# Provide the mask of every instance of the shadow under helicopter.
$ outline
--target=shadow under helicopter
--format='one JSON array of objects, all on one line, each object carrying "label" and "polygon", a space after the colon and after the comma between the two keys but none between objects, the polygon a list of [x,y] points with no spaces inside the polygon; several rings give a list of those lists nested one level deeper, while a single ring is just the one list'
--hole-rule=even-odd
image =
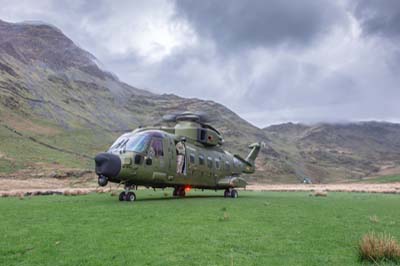
[{"label": "shadow under helicopter", "polygon": [[[151,195],[145,198],[138,198],[135,200],[136,204],[137,202],[156,201],[161,201],[180,200],[200,199],[204,199],[211,198],[209,199],[215,198],[213,199],[221,198],[225,198],[227,201],[232,200],[240,200],[241,197],[242,198],[253,198],[250,195],[240,196],[240,198],[237,198],[226,197],[226,198],[222,195],[187,195],[184,197],[174,197],[158,195],[153,197]],[[132,202],[128,202],[126,203],[130,203]]]}]

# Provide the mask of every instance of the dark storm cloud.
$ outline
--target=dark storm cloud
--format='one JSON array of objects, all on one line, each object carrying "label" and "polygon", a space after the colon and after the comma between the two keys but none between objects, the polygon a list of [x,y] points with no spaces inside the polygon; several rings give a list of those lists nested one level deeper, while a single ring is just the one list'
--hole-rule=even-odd
[{"label": "dark storm cloud", "polygon": [[343,11],[334,1],[324,0],[315,1],[311,0],[296,1],[288,0],[272,0],[268,1],[262,0],[243,1],[237,0],[204,0],[200,1],[194,0],[177,0],[176,5],[177,17],[184,18],[192,25],[199,35],[213,40],[223,49],[243,47],[252,48],[259,46],[275,46],[279,45],[300,46],[305,46],[310,44],[316,38],[325,33],[329,33],[332,27],[343,22],[346,18]]},{"label": "dark storm cloud", "polygon": [[22,0],[18,1],[0,0],[0,19],[15,22],[27,20],[39,20],[55,25],[76,43],[96,56],[102,63],[102,67],[117,74],[121,80],[140,88],[149,89],[158,93],[173,93],[186,97],[197,97],[222,103],[259,126],[287,121],[308,122],[362,120],[374,119],[398,121],[400,116],[398,101],[400,94],[399,85],[400,50],[396,45],[400,32],[399,18],[400,1],[394,0],[252,0],[248,1],[234,0],[176,0],[117,1],[107,0],[63,0]]},{"label": "dark storm cloud", "polygon": [[361,28],[366,35],[377,35],[392,38],[392,37],[399,38],[400,36],[400,1],[396,0],[360,0],[355,4],[354,13],[355,17],[359,20]]}]

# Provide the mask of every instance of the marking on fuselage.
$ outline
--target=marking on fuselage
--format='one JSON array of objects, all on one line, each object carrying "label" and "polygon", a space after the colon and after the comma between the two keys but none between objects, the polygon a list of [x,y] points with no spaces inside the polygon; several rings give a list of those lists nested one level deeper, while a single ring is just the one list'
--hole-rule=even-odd
[{"label": "marking on fuselage", "polygon": [[153,180],[162,180],[166,179],[167,175],[166,173],[160,172],[153,172],[153,175],[152,176]]}]

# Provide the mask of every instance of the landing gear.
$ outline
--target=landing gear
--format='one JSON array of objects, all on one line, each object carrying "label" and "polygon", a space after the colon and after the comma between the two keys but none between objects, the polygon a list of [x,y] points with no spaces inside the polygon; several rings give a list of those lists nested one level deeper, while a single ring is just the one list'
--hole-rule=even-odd
[{"label": "landing gear", "polygon": [[131,186],[125,186],[125,191],[124,191],[119,194],[119,201],[128,201],[132,202],[136,200],[136,196],[134,192],[128,190],[132,189],[131,188]]},{"label": "landing gear", "polygon": [[224,192],[224,197],[227,198],[229,197],[234,198],[238,198],[238,194],[237,190],[233,189],[226,189]]},{"label": "landing gear", "polygon": [[230,193],[229,189],[226,189],[224,192],[224,196],[225,198],[230,197]]},{"label": "landing gear", "polygon": [[185,188],[183,187],[175,187],[173,191],[173,196],[176,197],[185,197]]},{"label": "landing gear", "polygon": [[99,186],[106,186],[108,182],[108,178],[106,176],[100,175],[99,174],[98,181]]}]

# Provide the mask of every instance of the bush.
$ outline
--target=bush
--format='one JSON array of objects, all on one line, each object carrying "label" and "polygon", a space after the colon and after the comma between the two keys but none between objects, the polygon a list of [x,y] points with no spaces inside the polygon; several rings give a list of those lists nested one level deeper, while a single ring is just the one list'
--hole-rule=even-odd
[{"label": "bush", "polygon": [[372,232],[363,236],[359,244],[359,255],[361,260],[367,260],[375,263],[378,261],[383,261],[388,260],[398,262],[400,262],[400,246],[396,240],[389,234],[377,234]]}]

